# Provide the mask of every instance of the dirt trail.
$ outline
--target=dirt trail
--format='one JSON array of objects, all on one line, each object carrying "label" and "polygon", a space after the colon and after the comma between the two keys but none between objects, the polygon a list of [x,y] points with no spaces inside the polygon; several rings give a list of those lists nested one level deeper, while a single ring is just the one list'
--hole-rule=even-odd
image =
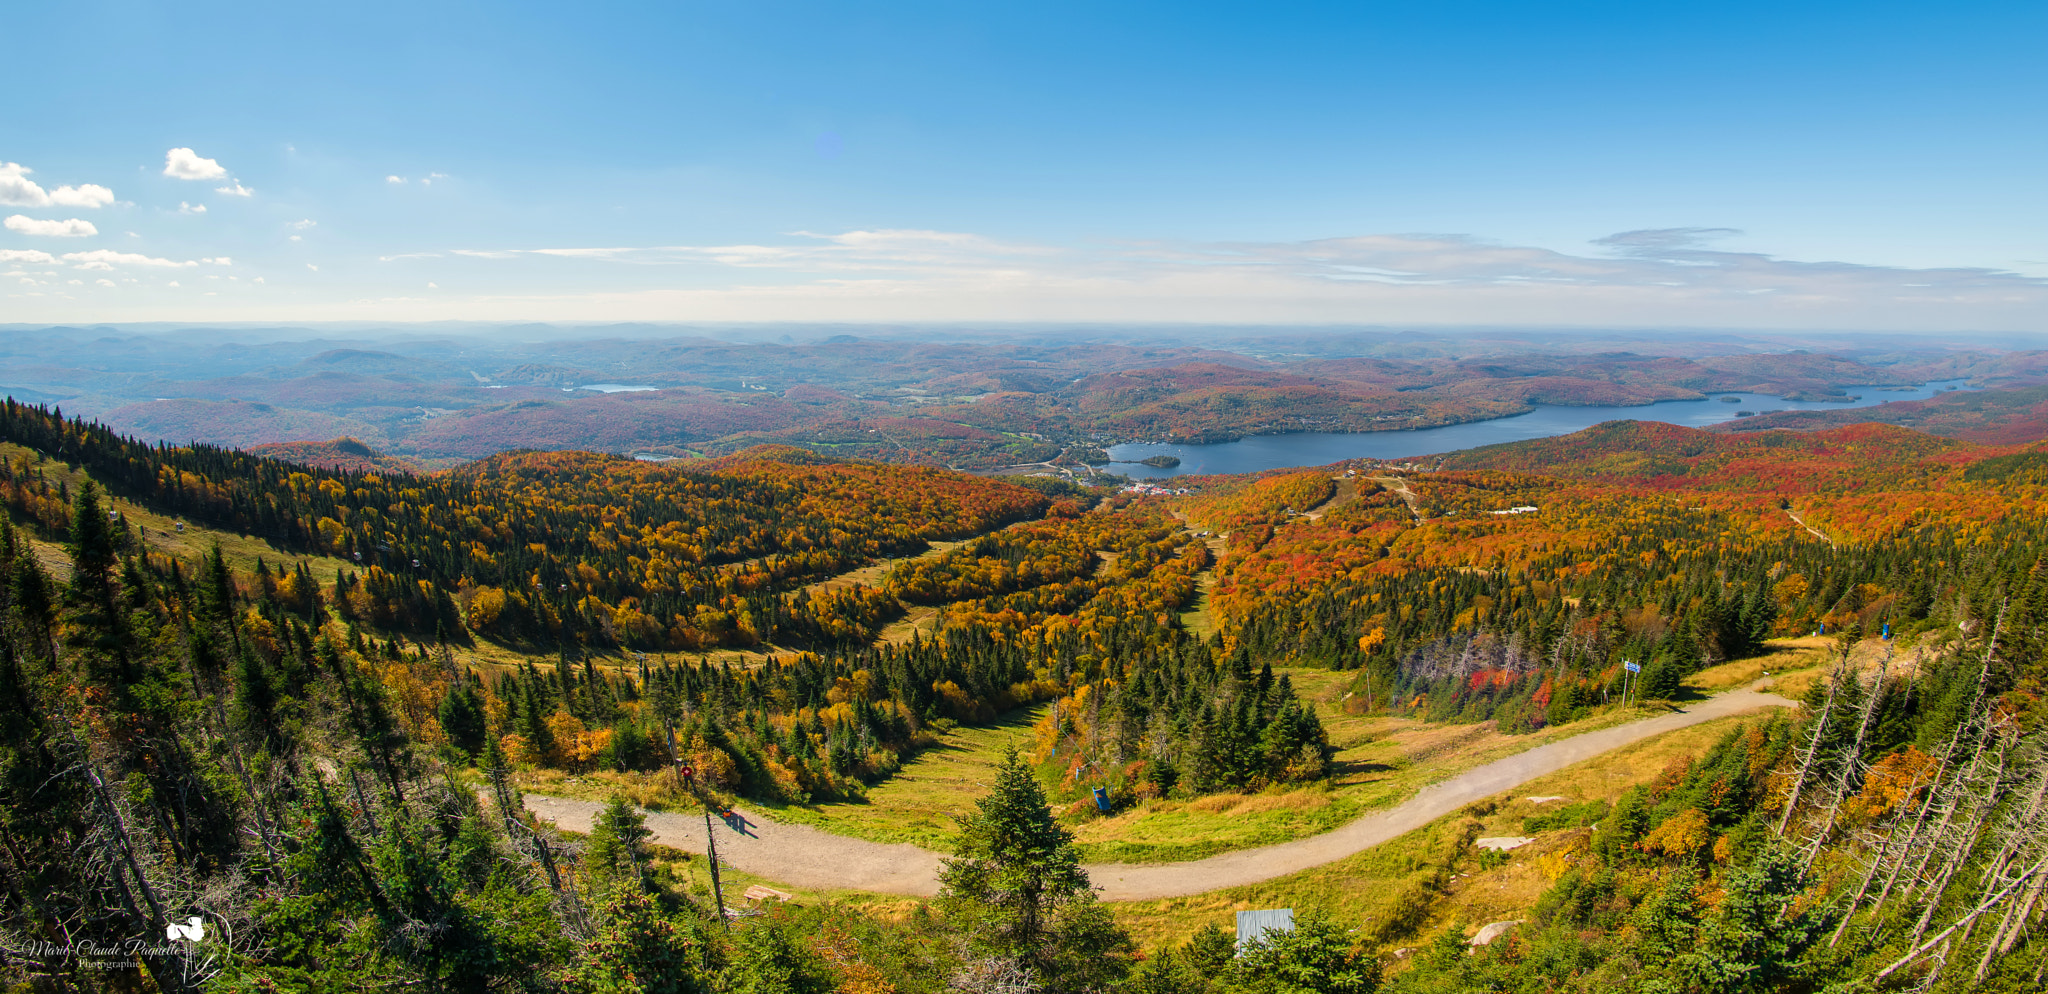
[{"label": "dirt trail", "polygon": [[[1470,770],[1422,789],[1412,798],[1392,808],[1368,814],[1332,832],[1292,842],[1224,854],[1196,861],[1162,864],[1096,864],[1086,868],[1102,899],[1112,901],[1147,900],[1191,895],[1272,879],[1328,863],[1405,834],[1472,802],[1643,739],[1669,731],[1760,708],[1796,706],[1794,702],[1751,687],[1713,697],[1684,710],[1571,737]],[[908,844],[887,845],[841,836],[807,826],[777,823],[759,814],[737,811],[743,830],[719,832],[721,860],[737,869],[804,889],[848,889],[919,896],[936,894],[940,855]],[[649,813],[646,819],[656,842],[695,852],[703,852],[705,824],[701,814]],[[587,832],[600,803],[528,794],[528,807],[566,829]]]},{"label": "dirt trail", "polygon": [[1418,499],[1416,494],[1410,489],[1406,480],[1398,477],[1389,476],[1371,477],[1376,482],[1400,495],[1408,507],[1415,522],[1419,524],[1426,520],[1420,513],[1417,504]]},{"label": "dirt trail", "polygon": [[1789,509],[1785,509],[1788,517],[1812,535],[1832,546],[1835,544],[1828,535],[1806,523],[1800,515]]},{"label": "dirt trail", "polygon": [[1340,474],[1331,478],[1336,484],[1330,497],[1315,507],[1302,513],[1301,517],[1318,521],[1328,512],[1342,506],[1356,497],[1358,490],[1356,477],[1348,477]]}]

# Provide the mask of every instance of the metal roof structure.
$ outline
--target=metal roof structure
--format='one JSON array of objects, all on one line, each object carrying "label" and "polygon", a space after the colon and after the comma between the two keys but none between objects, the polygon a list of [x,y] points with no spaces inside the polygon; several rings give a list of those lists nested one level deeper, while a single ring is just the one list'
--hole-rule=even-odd
[{"label": "metal roof structure", "polygon": [[1275,931],[1283,932],[1292,931],[1294,927],[1293,908],[1239,911],[1236,918],[1236,949],[1241,954],[1250,943],[1255,941],[1268,932]]}]

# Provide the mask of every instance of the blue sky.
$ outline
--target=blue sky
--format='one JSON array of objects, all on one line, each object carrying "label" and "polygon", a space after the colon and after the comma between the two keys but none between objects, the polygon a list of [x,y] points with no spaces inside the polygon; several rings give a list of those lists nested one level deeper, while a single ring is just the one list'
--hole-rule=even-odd
[{"label": "blue sky", "polygon": [[2032,4],[1392,4],[418,3],[336,5],[72,3],[9,11],[11,96],[0,110],[0,321],[412,319],[1355,322],[2042,330],[2048,323],[2047,5]]}]

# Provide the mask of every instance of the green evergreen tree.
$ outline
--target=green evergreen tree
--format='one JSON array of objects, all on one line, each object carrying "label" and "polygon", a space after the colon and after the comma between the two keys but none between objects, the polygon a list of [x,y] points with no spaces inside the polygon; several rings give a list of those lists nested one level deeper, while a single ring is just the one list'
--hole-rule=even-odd
[{"label": "green evergreen tree", "polygon": [[1676,698],[1682,690],[1682,677],[1691,669],[1674,656],[1660,654],[1639,673],[1635,696],[1641,700],[1670,700]]},{"label": "green evergreen tree", "polygon": [[1367,994],[1380,986],[1380,968],[1376,959],[1358,950],[1351,935],[1322,912],[1313,910],[1296,916],[1293,929],[1267,932],[1247,944],[1234,964],[1231,987],[1256,994]]},{"label": "green evergreen tree", "polygon": [[596,935],[582,946],[581,955],[563,971],[560,980],[569,994],[696,994],[709,990],[701,971],[706,950],[703,940],[689,925],[663,913],[652,896],[632,891],[617,891],[600,908]]},{"label": "green evergreen tree", "polygon": [[466,683],[451,684],[437,708],[437,717],[450,742],[472,758],[480,754],[487,731],[487,724],[481,695]]},{"label": "green evergreen tree", "polygon": [[827,994],[835,988],[834,976],[821,957],[795,939],[783,921],[773,918],[749,921],[735,931],[732,938],[730,960],[722,973],[720,994]]},{"label": "green evergreen tree", "polygon": [[604,884],[625,884],[631,889],[637,889],[643,881],[648,858],[646,843],[654,833],[645,826],[644,816],[622,795],[614,795],[594,819],[584,856],[586,864],[595,880]]},{"label": "green evergreen tree", "polygon": [[1804,907],[1800,899],[1809,882],[1797,853],[1788,847],[1772,845],[1726,881],[1724,899],[1698,933],[1698,941],[1678,950],[1665,969],[1655,972],[1642,988],[1654,994],[1701,992],[1705,994],[1741,994],[1782,990],[1808,969],[1802,958],[1830,928],[1832,915],[1824,906]]},{"label": "green evergreen tree", "polygon": [[1003,754],[991,793],[977,802],[977,811],[963,819],[956,854],[942,863],[938,904],[947,918],[966,935],[971,951],[1014,961],[1032,971],[1051,990],[1085,989],[1120,975],[1131,942],[1096,901],[1070,834],[1053,820],[1041,785],[1013,747]]}]

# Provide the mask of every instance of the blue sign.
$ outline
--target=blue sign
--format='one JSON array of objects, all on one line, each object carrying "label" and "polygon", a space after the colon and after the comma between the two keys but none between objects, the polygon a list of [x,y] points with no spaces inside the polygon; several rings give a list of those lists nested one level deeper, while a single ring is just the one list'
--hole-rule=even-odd
[{"label": "blue sign", "polygon": [[1624,667],[1629,672],[1641,672],[1641,666],[1635,662],[1624,661]]},{"label": "blue sign", "polygon": [[1106,789],[1101,787],[1095,787],[1093,791],[1094,799],[1100,811],[1105,814],[1112,813],[1112,805]]}]

